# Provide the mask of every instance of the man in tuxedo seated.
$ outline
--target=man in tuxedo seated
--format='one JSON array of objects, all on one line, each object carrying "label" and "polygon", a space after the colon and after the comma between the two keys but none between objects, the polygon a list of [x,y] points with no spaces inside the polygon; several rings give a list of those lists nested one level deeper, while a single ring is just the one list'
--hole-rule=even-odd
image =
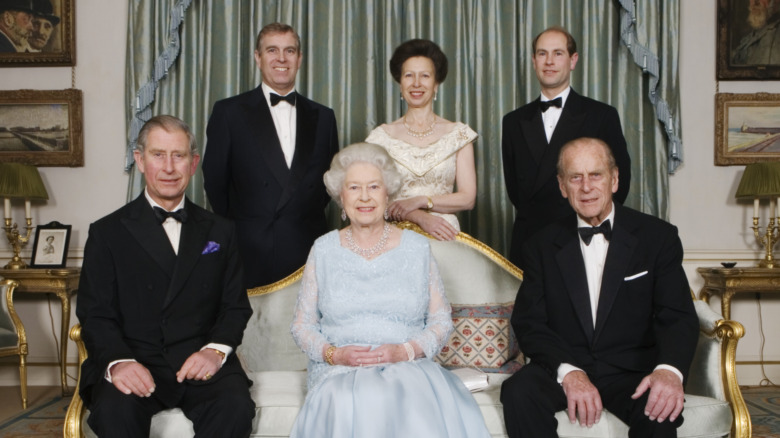
[{"label": "man in tuxedo seated", "polygon": [[149,436],[152,415],[164,409],[179,407],[192,422],[197,436],[249,437],[254,408],[248,389],[251,384],[234,353],[241,341],[246,324],[252,312],[243,282],[243,269],[238,255],[235,231],[232,223],[191,203],[183,194],[200,160],[193,134],[184,122],[172,116],[156,116],[146,123],[139,134],[135,160],[146,181],[146,191],[135,200],[91,225],[85,251],[76,312],[82,326],[82,335],[89,355],[81,370],[80,395],[90,409],[89,424],[98,436],[123,437]]},{"label": "man in tuxedo seated", "polygon": [[522,351],[531,361],[503,384],[501,395],[508,435],[512,437],[556,437],[555,412],[568,408],[569,421],[588,428],[599,422],[603,407],[629,425],[631,437],[676,437],[676,429],[682,423],[683,387],[697,342],[698,324],[682,262],[683,249],[675,227],[657,218],[632,210],[613,201],[612,195],[618,188],[618,170],[609,147],[600,139],[580,138],[567,143],[561,150],[558,165],[559,189],[576,213],[550,224],[526,242],[521,253],[525,271],[511,320]]}]

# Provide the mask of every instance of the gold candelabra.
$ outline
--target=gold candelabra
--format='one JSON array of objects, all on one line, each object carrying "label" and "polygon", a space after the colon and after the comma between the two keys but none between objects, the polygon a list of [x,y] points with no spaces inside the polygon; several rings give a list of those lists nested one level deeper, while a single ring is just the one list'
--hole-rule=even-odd
[{"label": "gold candelabra", "polygon": [[28,265],[20,258],[20,253],[21,249],[29,240],[33,229],[32,224],[32,218],[28,216],[26,219],[26,234],[22,237],[15,222],[12,226],[12,219],[6,216],[4,228],[8,241],[12,247],[13,252],[13,256],[10,262],[4,266],[5,269],[25,269]]},{"label": "gold candelabra", "polygon": [[[754,216],[752,229],[753,229],[757,242],[765,247],[765,258],[759,262],[759,267],[768,268],[780,268],[780,264],[773,258],[773,248],[774,246],[780,238],[780,233],[774,217],[770,217],[764,234],[761,236],[759,224],[759,217]],[[780,217],[778,217],[776,221],[780,222]]]}]

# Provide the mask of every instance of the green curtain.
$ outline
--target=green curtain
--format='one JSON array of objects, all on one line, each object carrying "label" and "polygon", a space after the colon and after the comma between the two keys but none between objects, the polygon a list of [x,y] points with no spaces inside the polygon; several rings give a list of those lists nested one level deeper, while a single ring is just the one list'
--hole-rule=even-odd
[{"label": "green curtain", "polygon": [[[128,128],[133,117],[140,87],[154,77],[156,58],[170,59],[171,30],[176,24],[170,10],[183,10],[183,23],[178,27],[182,50],[158,85],[149,113],[178,115],[192,126],[202,148],[206,144],[205,129],[214,101],[257,87],[261,78],[252,58],[256,34],[263,25],[276,20],[293,25],[302,37],[303,63],[298,75],[297,91],[335,110],[342,146],[363,140],[376,125],[399,118],[404,109],[399,97],[400,90],[389,74],[388,61],[396,45],[410,38],[428,38],[438,43],[449,57],[450,73],[440,88],[434,110],[444,118],[465,122],[480,133],[475,148],[478,183],[477,207],[460,215],[463,230],[506,255],[514,213],[505,191],[501,160],[501,121],[504,114],[538,97],[539,87],[531,63],[531,41],[536,34],[552,25],[564,25],[577,38],[580,60],[572,76],[572,86],[582,94],[609,103],[618,109],[632,159],[632,185],[626,204],[662,218],[668,217],[668,135],[679,135],[678,50],[678,0],[636,0],[632,12],[615,0],[196,0],[186,6],[172,0],[130,0],[127,65]],[[645,52],[655,55],[661,71],[649,75],[620,36],[630,30]],[[663,97],[672,123],[659,123],[651,95]],[[206,202],[199,173],[187,195],[203,206]],[[134,198],[142,189],[142,180],[134,169],[127,197]]]}]

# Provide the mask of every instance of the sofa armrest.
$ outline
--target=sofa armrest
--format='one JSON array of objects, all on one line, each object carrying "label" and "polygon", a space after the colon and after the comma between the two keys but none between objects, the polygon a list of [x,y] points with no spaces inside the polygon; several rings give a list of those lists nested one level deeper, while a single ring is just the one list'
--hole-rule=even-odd
[{"label": "sofa armrest", "polygon": [[69,338],[76,343],[78,352],[78,378],[74,393],[66,414],[63,433],[63,438],[83,438],[84,436],[82,429],[82,420],[84,415],[85,407],[79,393],[81,373],[81,365],[87,357],[87,351],[81,336],[81,328],[80,324],[76,324],[71,329],[69,333]]},{"label": "sofa armrest", "polygon": [[749,414],[738,384],[735,364],[736,350],[739,339],[744,336],[744,328],[739,322],[723,319],[721,315],[712,310],[706,302],[695,299],[694,303],[699,320],[700,328],[698,346],[691,366],[685,393],[710,397],[728,402],[732,409],[733,417],[731,437],[738,438],[747,438],[751,436],[751,423]]}]

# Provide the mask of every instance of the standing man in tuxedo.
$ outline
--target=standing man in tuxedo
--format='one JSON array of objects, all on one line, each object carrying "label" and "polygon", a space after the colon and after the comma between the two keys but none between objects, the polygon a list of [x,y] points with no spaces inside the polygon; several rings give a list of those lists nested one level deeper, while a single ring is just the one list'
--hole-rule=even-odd
[{"label": "standing man in tuxedo", "polygon": [[200,159],[192,131],[183,121],[171,116],[156,116],[148,121],[139,133],[135,162],[147,182],[145,192],[132,202],[91,225],[85,249],[76,313],[82,326],[82,334],[89,356],[81,367],[80,395],[90,409],[89,426],[101,437],[136,437],[149,435],[152,415],[162,410],[178,406],[192,422],[197,436],[249,436],[255,411],[248,389],[251,384],[234,353],[241,341],[246,324],[252,312],[244,285],[234,226],[231,222],[199,207],[185,198],[184,193]]},{"label": "standing man in tuxedo", "polygon": [[616,108],[578,94],[570,86],[570,76],[578,61],[576,40],[562,27],[551,27],[536,36],[532,45],[533,63],[536,74],[541,86],[541,97],[507,114],[502,121],[502,146],[505,183],[509,197],[516,210],[509,257],[510,261],[522,268],[519,256],[522,244],[536,232],[549,223],[571,213],[569,205],[559,192],[555,168],[560,147],[571,140],[582,137],[595,137],[603,140],[612,148],[620,173],[620,185],[614,197],[621,205],[628,195],[631,173],[630,159]]},{"label": "standing man in tuxedo", "polygon": [[697,343],[698,322],[682,263],[683,249],[675,227],[659,219],[622,206],[612,200],[619,187],[619,172],[610,148],[600,139],[582,138],[569,142],[561,148],[557,176],[560,192],[576,212],[545,227],[524,245],[521,256],[525,269],[524,280],[518,293],[511,322],[522,350],[531,361],[503,383],[501,395],[508,435],[512,437],[556,437],[557,423],[553,414],[567,408],[569,420],[587,428],[598,422],[604,408],[626,423],[632,437],[675,437],[677,427],[682,423],[683,387]]},{"label": "standing man in tuxedo", "polygon": [[302,60],[300,38],[291,26],[272,22],[258,33],[254,57],[262,77],[262,84],[254,90],[216,102],[207,127],[208,140],[203,167],[205,189],[211,206],[216,213],[234,220],[240,240],[239,249],[245,265],[247,287],[251,288],[280,280],[304,265],[313,241],[327,231],[325,208],[330,199],[324,187],[323,176],[338,148],[337,126],[333,110],[312,101],[295,92],[295,79]]}]

